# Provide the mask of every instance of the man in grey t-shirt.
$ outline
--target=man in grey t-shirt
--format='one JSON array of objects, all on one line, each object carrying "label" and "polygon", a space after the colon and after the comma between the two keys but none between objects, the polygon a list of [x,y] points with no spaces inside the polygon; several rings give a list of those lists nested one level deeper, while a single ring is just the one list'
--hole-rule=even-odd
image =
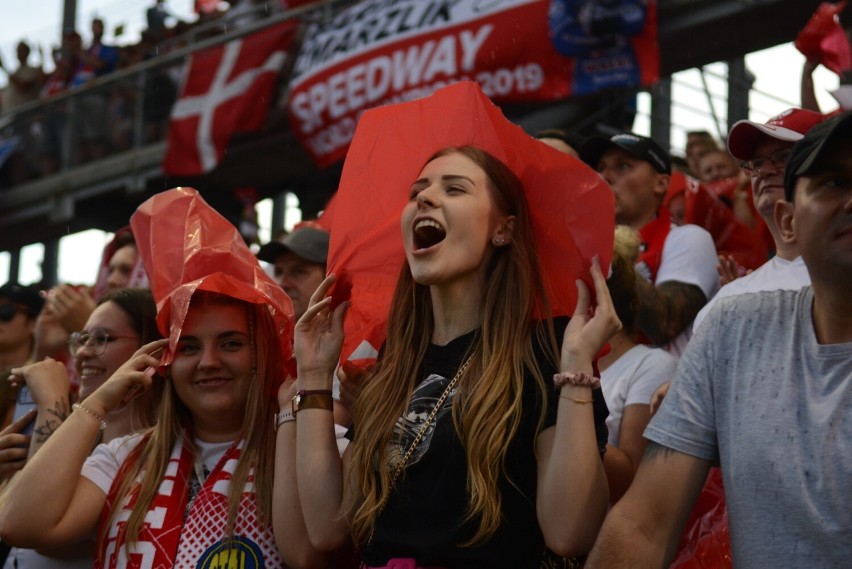
[{"label": "man in grey t-shirt", "polygon": [[690,343],[680,363],[669,394],[644,434],[651,441],[631,487],[610,513],[586,565],[587,569],[606,567],[665,567],[675,552],[685,522],[713,461],[720,461],[728,506],[733,562],[737,569],[759,567],[848,567],[852,551],[852,327],[852,113],[845,113],[812,128],[794,147],[784,178],[786,201],[777,204],[782,239],[798,245],[813,284],[798,291],[778,291],[746,294],[722,300]]}]

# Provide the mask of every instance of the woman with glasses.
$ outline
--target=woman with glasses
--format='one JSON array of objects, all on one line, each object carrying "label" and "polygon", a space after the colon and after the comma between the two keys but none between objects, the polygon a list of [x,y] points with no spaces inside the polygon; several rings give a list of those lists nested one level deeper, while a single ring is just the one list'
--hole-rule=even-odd
[{"label": "woman with glasses", "polygon": [[[84,330],[71,333],[69,347],[80,381],[79,404],[86,405],[85,400],[144,345],[163,345],[156,323],[156,307],[149,289],[116,289],[104,295],[88,319]],[[12,370],[12,380],[18,382],[25,381],[38,410],[28,456],[33,456],[68,417],[72,411],[70,382],[64,364],[49,359]],[[153,388],[113,410],[104,420],[105,426],[99,433],[100,440],[105,443],[151,426],[162,394],[162,382],[156,381]],[[87,539],[69,549],[64,548],[53,552],[57,557],[50,557],[28,549],[13,549],[5,565],[9,568],[48,567],[91,567],[94,559],[94,541]]]}]

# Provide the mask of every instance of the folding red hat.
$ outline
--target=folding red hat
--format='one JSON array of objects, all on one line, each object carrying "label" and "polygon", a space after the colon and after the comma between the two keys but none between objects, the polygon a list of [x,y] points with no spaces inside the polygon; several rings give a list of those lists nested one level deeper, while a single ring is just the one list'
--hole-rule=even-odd
[{"label": "folding red hat", "polygon": [[289,360],[292,355],[294,314],[291,300],[260,266],[236,228],[204,201],[195,189],[183,187],[159,193],[140,205],[130,221],[140,255],[143,261],[158,310],[157,321],[162,335],[171,339],[161,360],[162,366],[171,363],[175,346],[180,336],[191,298],[196,290],[215,292],[250,303],[266,305],[274,320],[280,341],[282,357]]},{"label": "folding red hat", "polygon": [[727,142],[728,149],[731,155],[740,160],[749,160],[753,158],[757,144],[762,136],[767,136],[778,140],[792,142],[799,141],[810,128],[822,121],[825,117],[820,113],[798,108],[790,108],[771,118],[764,124],[741,120],[734,124],[730,130]]},{"label": "folding red hat", "polygon": [[405,258],[399,220],[408,198],[409,188],[429,158],[438,151],[449,146],[476,145],[505,163],[522,181],[528,201],[536,244],[541,258],[546,288],[554,315],[571,315],[576,303],[576,277],[591,283],[589,269],[592,257],[598,255],[603,267],[607,267],[612,253],[614,218],[614,198],[611,190],[596,172],[580,161],[546,145],[507,120],[476,83],[464,81],[446,87],[423,99],[369,110],[361,116],[343,168],[340,187],[334,199],[328,269],[339,278],[333,294],[335,303],[351,298],[351,306],[347,315],[342,360],[365,366],[371,363],[385,337],[385,326],[392,293]]}]

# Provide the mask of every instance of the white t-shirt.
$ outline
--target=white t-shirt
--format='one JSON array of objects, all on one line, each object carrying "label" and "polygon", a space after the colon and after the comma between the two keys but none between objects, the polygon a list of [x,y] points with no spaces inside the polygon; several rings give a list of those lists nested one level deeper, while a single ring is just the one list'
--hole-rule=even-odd
[{"label": "white t-shirt", "polygon": [[776,290],[797,290],[812,283],[802,257],[789,261],[776,256],[771,259],[749,274],[730,282],[721,288],[712,300],[705,305],[696,317],[693,324],[693,332],[697,331],[700,324],[705,318],[711,308],[722,298],[746,293]]},{"label": "white t-shirt", "polygon": [[[695,225],[687,224],[680,226],[672,226],[664,244],[661,263],[658,269],[654,285],[658,286],[664,282],[675,281],[694,285],[700,288],[709,302],[719,288],[719,278],[717,270],[717,254],[712,236],[704,229]],[[679,359],[691,336],[692,325],[688,327],[664,348]]]},{"label": "white t-shirt", "polygon": [[[119,469],[130,453],[139,444],[142,434],[132,434],[112,440],[108,443],[98,445],[90,456],[86,459],[81,474],[90,480],[107,495]],[[202,463],[208,472],[212,471],[223,455],[234,442],[230,441],[218,443],[210,443],[195,439],[195,443],[199,449]]]},{"label": "white t-shirt", "polygon": [[637,345],[630,349],[608,367],[601,371],[601,388],[610,412],[606,422],[609,433],[608,444],[618,447],[620,439],[620,426],[624,411],[627,406],[635,404],[649,405],[651,397],[656,389],[662,384],[671,380],[674,376],[678,361],[670,354],[664,350],[643,345]]}]

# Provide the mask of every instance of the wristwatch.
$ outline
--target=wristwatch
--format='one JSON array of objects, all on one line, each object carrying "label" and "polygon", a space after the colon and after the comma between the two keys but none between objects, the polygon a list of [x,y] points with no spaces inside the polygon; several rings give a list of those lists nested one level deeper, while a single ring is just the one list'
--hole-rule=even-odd
[{"label": "wristwatch", "polygon": [[296,393],[292,400],[292,412],[295,416],[300,410],[304,409],[315,408],[333,411],[333,399],[331,390],[301,390]]}]

